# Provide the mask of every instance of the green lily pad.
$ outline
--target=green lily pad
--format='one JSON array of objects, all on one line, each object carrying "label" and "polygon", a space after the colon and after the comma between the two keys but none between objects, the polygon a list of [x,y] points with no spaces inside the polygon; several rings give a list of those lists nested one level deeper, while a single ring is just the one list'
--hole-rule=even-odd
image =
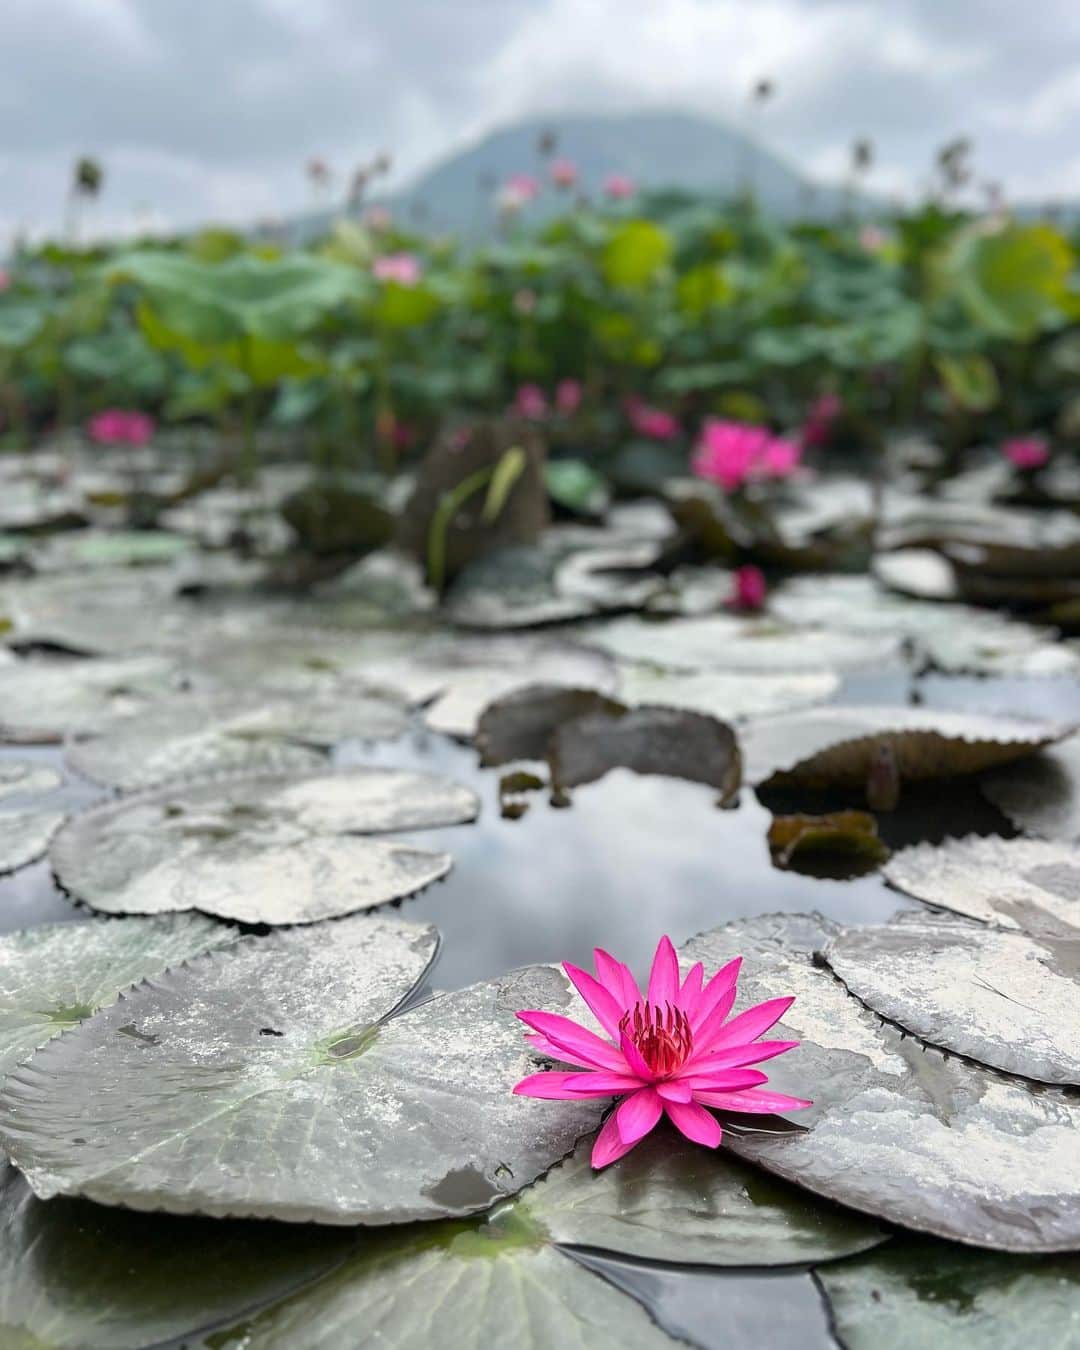
[{"label": "green lily pad", "polygon": [[235,930],[198,915],[172,915],[155,918],[135,918],[72,924],[44,925],[0,937],[0,1077],[52,1037],[75,1026],[110,1003],[131,986],[204,952],[230,944],[236,937]]},{"label": "green lily pad", "polygon": [[850,1261],[825,1266],[815,1272],[829,1302],[840,1342],[850,1350],[1026,1350],[1033,1345],[1061,1350],[1075,1344],[1080,1333],[1080,1257],[1035,1258],[974,1251],[935,1240],[895,1242]]},{"label": "green lily pad", "polygon": [[428,968],[438,939],[431,926],[361,917],[241,941],[161,977],[48,1046],[8,1078],[0,1095],[0,1140],[41,1198],[68,1194],[138,1209],[341,1224],[386,1224],[477,1212],[530,1182],[599,1122],[600,1103],[539,1101],[512,1095],[513,1084],[535,1067],[514,1012],[523,1006],[567,1011],[575,1001],[561,972],[537,966],[436,999],[385,1021]]},{"label": "green lily pad", "polygon": [[892,923],[844,929],[831,940],[824,954],[831,968],[855,996],[873,1010],[927,1042],[1005,1072],[1050,1083],[1080,1085],[1080,935],[1068,940],[997,930],[956,917],[916,912],[900,915]]},{"label": "green lily pad", "polygon": [[13,1167],[0,1171],[0,1341],[11,1350],[83,1350],[89,1346],[108,1346],[112,1350],[137,1350],[212,1329],[265,1304],[281,1299],[331,1270],[348,1252],[353,1240],[339,1229],[309,1227],[283,1230],[279,1225],[189,1219],[133,1214],[80,1201],[40,1202]]},{"label": "green lily pad", "polygon": [[742,954],[741,992],[747,1004],[782,995],[796,996],[774,1034],[801,1041],[799,1048],[769,1066],[770,1088],[813,1098],[813,1106],[792,1119],[731,1116],[725,1126],[725,1143],[739,1156],[813,1192],[895,1224],[977,1246],[1027,1253],[1080,1249],[1080,1155],[1075,1146],[1080,1120],[1080,1097],[1074,1091],[1027,1083],[944,1054],[884,1023],[813,959],[839,931],[817,915],[768,915],[704,933],[680,950],[685,961],[702,960],[709,971]]},{"label": "green lily pad", "polygon": [[[1080,939],[1080,854],[1074,846],[1051,841],[974,836],[944,841],[941,845],[917,844],[896,853],[883,870],[888,883],[919,899],[994,926],[1031,933]],[[1020,773],[1029,767],[1022,763],[1012,772]]]},{"label": "green lily pad", "polygon": [[981,782],[982,791],[1019,829],[1045,839],[1080,843],[1080,734],[1076,734],[1044,753],[1003,773],[988,774]]},{"label": "green lily pad", "polygon": [[176,687],[176,669],[169,660],[155,655],[105,660],[26,661],[0,669],[0,740],[25,744],[59,742],[109,716],[119,718],[144,710],[155,700]]},{"label": "green lily pad", "polygon": [[189,781],[95,807],[75,818],[56,840],[50,857],[58,881],[69,893],[99,910],[114,913],[152,913],[193,908],[246,923],[308,923],[405,898],[446,875],[453,863],[449,855],[357,835],[464,823],[474,818],[479,805],[473,792],[441,777],[401,770],[362,768],[286,777],[228,777]]},{"label": "green lily pad", "polygon": [[55,535],[38,561],[50,570],[111,567],[137,567],[170,564],[194,549],[193,541],[183,535],[160,531],[91,530]]}]

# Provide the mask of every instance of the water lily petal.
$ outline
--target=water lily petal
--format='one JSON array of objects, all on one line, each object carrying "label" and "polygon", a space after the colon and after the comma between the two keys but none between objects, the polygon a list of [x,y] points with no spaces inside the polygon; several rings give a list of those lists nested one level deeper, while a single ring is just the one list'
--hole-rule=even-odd
[{"label": "water lily petal", "polygon": [[700,1053],[709,1052],[713,1047],[713,1041],[722,1030],[737,996],[737,988],[733,985],[727,991],[722,993],[709,1014],[696,1026],[692,1025],[695,1045]]},{"label": "water lily petal", "polygon": [[662,1008],[667,1004],[675,1004],[678,999],[680,980],[677,954],[668,936],[663,936],[657,946],[649,977],[647,1001],[655,1007]]},{"label": "water lily petal", "polygon": [[678,1081],[690,1087],[696,1097],[699,1091],[730,1091],[751,1088],[768,1081],[767,1075],[757,1070],[749,1069],[738,1069],[734,1070],[720,1070],[710,1073],[689,1076]]},{"label": "water lily petal", "polygon": [[517,1013],[518,1018],[540,1033],[561,1052],[569,1053],[588,1064],[620,1073],[627,1072],[627,1063],[618,1049],[587,1029],[565,1017],[541,1011],[524,1010]]},{"label": "water lily petal", "polygon": [[549,1100],[572,1099],[580,1095],[567,1088],[567,1080],[582,1076],[573,1073],[558,1071],[546,1071],[533,1074],[519,1081],[513,1088],[513,1094]]},{"label": "water lily petal", "polygon": [[608,1117],[595,1140],[591,1155],[591,1166],[597,1170],[608,1165],[629,1152],[637,1141],[626,1143],[622,1140],[616,1117],[618,1113],[613,1111]]},{"label": "water lily petal", "polygon": [[640,1077],[647,1082],[651,1082],[655,1076],[634,1043],[625,1032],[620,1032],[620,1047],[630,1072]]},{"label": "water lily petal", "polygon": [[699,961],[692,966],[683,981],[679,994],[679,1006],[688,1012],[695,1006],[701,995],[704,971],[703,963]]},{"label": "water lily petal", "polygon": [[799,1041],[757,1041],[747,1044],[734,1045],[717,1051],[693,1054],[677,1073],[676,1078],[709,1073],[718,1070],[766,1061],[798,1046]]},{"label": "water lily petal", "polygon": [[597,1073],[580,1073],[557,1071],[546,1071],[531,1075],[520,1081],[513,1089],[515,1094],[547,1099],[579,1099],[585,1097],[615,1096],[633,1092],[645,1086],[639,1079],[624,1075]]},{"label": "water lily petal", "polygon": [[738,956],[718,970],[705,986],[690,1013],[692,1029],[696,1032],[710,1015],[721,1000],[731,996],[728,1009],[734,1000],[734,994],[742,959]]},{"label": "water lily petal", "polygon": [[706,1110],[695,1102],[687,1103],[666,1102],[664,1106],[665,1113],[674,1125],[686,1138],[710,1148],[718,1147],[722,1138],[722,1130],[717,1120]]},{"label": "water lily petal", "polygon": [[658,1121],[662,1113],[663,1103],[654,1089],[645,1086],[623,1100],[616,1109],[615,1116],[620,1136],[625,1143],[634,1144],[651,1131]]},{"label": "water lily petal", "polygon": [[602,949],[596,948],[594,952],[594,959],[598,980],[622,1006],[624,1010],[631,1008],[642,999],[636,982],[629,968]]},{"label": "water lily petal", "polygon": [[782,997],[765,1001],[746,1010],[729,1022],[712,1037],[711,1047],[714,1051],[730,1044],[750,1042],[774,1025],[793,1004],[794,997]]},{"label": "water lily petal", "polygon": [[527,1033],[524,1038],[538,1053],[559,1062],[575,1065],[580,1068],[591,1069],[595,1068],[591,1061],[587,1061],[550,1042],[547,1038],[537,1033]]},{"label": "water lily petal", "polygon": [[563,968],[587,1005],[607,1032],[617,1041],[620,1034],[619,1025],[624,1009],[608,989],[591,975],[569,962],[563,962]]},{"label": "water lily petal", "polygon": [[693,1096],[691,1085],[682,1081],[670,1080],[656,1085],[657,1094],[666,1102],[685,1103],[691,1101]]},{"label": "water lily petal", "polygon": [[775,1113],[803,1109],[812,1105],[812,1101],[797,1098],[778,1093],[753,1089],[745,1091],[722,1092],[696,1091],[694,1099],[717,1109],[746,1113]]}]

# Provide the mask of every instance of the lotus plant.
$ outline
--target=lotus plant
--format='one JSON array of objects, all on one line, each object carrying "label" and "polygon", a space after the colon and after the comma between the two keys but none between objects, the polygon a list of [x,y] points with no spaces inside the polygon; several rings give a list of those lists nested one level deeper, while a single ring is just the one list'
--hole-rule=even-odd
[{"label": "lotus plant", "polygon": [[155,420],[148,415],[137,411],[118,409],[108,409],[93,415],[86,424],[87,435],[97,444],[109,446],[124,445],[139,447],[147,445],[155,433]]},{"label": "lotus plant", "polygon": [[766,427],[754,424],[711,418],[705,421],[692,461],[693,472],[698,476],[718,484],[726,492],[734,492],[751,479],[786,479],[797,470],[801,462],[802,446],[797,442],[776,436]]},{"label": "lotus plant", "polygon": [[1005,458],[1017,469],[1030,472],[1046,466],[1050,458],[1050,448],[1046,439],[1036,434],[1010,438],[1002,443],[1001,450]]},{"label": "lotus plant", "polygon": [[628,967],[600,949],[595,949],[595,976],[566,961],[563,969],[606,1034],[602,1036],[567,1017],[533,1009],[516,1013],[531,1030],[526,1039],[536,1051],[574,1069],[537,1072],[518,1082],[514,1093],[543,1099],[568,1100],[612,1096],[620,1099],[597,1136],[591,1155],[593,1168],[602,1168],[621,1157],[650,1132],[664,1115],[688,1139],[714,1149],[720,1144],[723,1129],[710,1108],[739,1113],[771,1113],[808,1108],[808,1100],[762,1090],[768,1075],[749,1067],[797,1047],[798,1041],[756,1039],[781,1018],[794,1001],[792,997],[777,997],[747,1009],[728,1020],[736,999],[741,957],[730,961],[706,982],[700,961],[682,977],[675,949],[666,935],[656,949],[646,992],[643,996]]}]

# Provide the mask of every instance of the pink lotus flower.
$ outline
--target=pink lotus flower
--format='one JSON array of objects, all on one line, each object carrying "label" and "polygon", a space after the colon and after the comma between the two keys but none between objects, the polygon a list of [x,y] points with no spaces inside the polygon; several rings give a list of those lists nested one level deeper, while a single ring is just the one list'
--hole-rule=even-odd
[{"label": "pink lotus flower", "polygon": [[402,286],[411,287],[419,283],[422,275],[422,267],[418,258],[412,253],[386,254],[375,259],[372,265],[372,274],[378,281],[395,283]]},{"label": "pink lotus flower", "polygon": [[624,200],[633,196],[636,191],[636,184],[629,176],[617,173],[613,173],[606,176],[603,182],[602,189],[605,196],[612,200]]},{"label": "pink lotus flower", "polygon": [[514,406],[518,415],[529,420],[541,420],[546,417],[548,410],[548,401],[546,395],[541,387],[533,383],[527,383],[520,386],[516,392]]},{"label": "pink lotus flower", "polygon": [[576,185],[578,178],[578,171],[575,164],[567,158],[558,158],[551,163],[550,174],[552,182],[558,187],[565,190],[572,188]]},{"label": "pink lotus flower", "polygon": [[540,181],[531,175],[520,173],[511,176],[498,192],[496,202],[499,209],[505,212],[516,212],[536,198],[540,191]]},{"label": "pink lotus flower", "polygon": [[767,595],[767,584],[763,572],[755,565],[745,565],[736,569],[733,578],[734,584],[732,593],[726,603],[728,608],[743,613],[758,613],[764,608]]},{"label": "pink lotus flower", "polygon": [[670,441],[678,438],[681,433],[679,421],[671,414],[648,405],[634,395],[625,400],[625,412],[632,428],[637,434],[649,439],[660,441]]},{"label": "pink lotus flower", "polygon": [[555,405],[558,412],[563,415],[568,416],[573,415],[580,406],[583,395],[583,389],[580,381],[570,378],[565,378],[558,383],[555,393]]},{"label": "pink lotus flower", "polygon": [[809,1101],[759,1089],[768,1076],[748,1067],[793,1049],[799,1042],[755,1040],[781,1018],[795,999],[776,998],[750,1008],[727,1021],[736,998],[740,957],[728,963],[705,984],[702,963],[695,964],[681,982],[677,954],[666,935],[658,944],[644,998],[628,968],[600,949],[595,950],[596,977],[567,962],[564,970],[610,1039],[606,1039],[564,1016],[540,1011],[518,1011],[517,1016],[533,1031],[525,1038],[541,1054],[577,1067],[577,1071],[544,1071],[526,1077],[514,1087],[515,1094],[561,1100],[614,1096],[622,1098],[599,1133],[592,1151],[592,1166],[600,1169],[624,1155],[657,1124],[663,1113],[685,1137],[714,1149],[721,1143],[722,1129],[708,1108],[747,1113],[771,1113],[806,1108]]},{"label": "pink lotus flower", "polygon": [[153,418],[140,412],[118,409],[109,409],[96,414],[89,419],[86,425],[87,434],[95,443],[103,445],[125,445],[140,447],[148,444],[154,435],[155,423]]},{"label": "pink lotus flower", "polygon": [[801,460],[802,446],[796,442],[774,436],[765,426],[718,419],[706,419],[692,461],[692,470],[698,476],[717,483],[727,492],[735,491],[751,478],[787,478],[797,469]]},{"label": "pink lotus flower", "polygon": [[1033,470],[1043,467],[1050,459],[1050,448],[1046,439],[1036,434],[1008,439],[1001,445],[1001,450],[1006,459],[1017,468],[1023,470]]},{"label": "pink lotus flower", "polygon": [[843,412],[843,402],[835,393],[826,393],[821,395],[811,404],[800,432],[801,439],[803,446],[820,446],[829,443],[835,422]]}]

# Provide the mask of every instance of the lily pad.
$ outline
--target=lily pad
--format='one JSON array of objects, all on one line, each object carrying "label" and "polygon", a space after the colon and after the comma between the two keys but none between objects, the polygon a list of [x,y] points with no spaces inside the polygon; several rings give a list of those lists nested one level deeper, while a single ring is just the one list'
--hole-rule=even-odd
[{"label": "lily pad", "polygon": [[93,529],[54,535],[35,558],[35,564],[48,570],[74,570],[83,568],[159,566],[172,563],[194,549],[193,541],[183,535],[154,530],[104,530]]},{"label": "lily pad", "polygon": [[[172,600],[167,575],[155,568],[136,573],[126,569],[101,569],[86,573],[63,574],[10,583],[0,589],[0,612],[9,617],[13,630],[5,636],[9,645],[49,644],[80,655],[123,656],[142,650],[159,650],[188,638],[198,612],[184,603]],[[153,624],[132,623],[132,614],[153,614]]]},{"label": "lily pad", "polygon": [[887,1235],[865,1220],[813,1200],[726,1157],[697,1148],[671,1132],[660,1131],[614,1165],[597,1174],[588,1163],[591,1138],[532,1187],[478,1220],[400,1229],[376,1246],[369,1241],[333,1276],[236,1330],[252,1350],[296,1344],[299,1337],[311,1345],[357,1344],[372,1337],[406,1350],[431,1344],[431,1307],[438,1306],[447,1325],[467,1326],[476,1345],[670,1347],[674,1344],[635,1303],[552,1244],[574,1245],[663,1261],[678,1260],[709,1266],[786,1265],[859,1253],[883,1241]]},{"label": "lily pad", "polygon": [[821,788],[865,786],[881,747],[887,745],[901,782],[972,774],[1025,757],[1067,735],[1070,729],[1056,724],[907,707],[833,706],[749,722],[740,732],[748,782]]},{"label": "lily pad", "polygon": [[266,694],[177,695],[146,708],[137,718],[106,719],[87,729],[89,737],[68,747],[66,759],[71,768],[94,781],[129,792],[188,775],[227,772],[271,773],[317,769],[325,752],[342,739],[393,739],[403,732],[408,722],[401,705],[387,699],[339,690],[306,697]]},{"label": "lily pad", "polygon": [[928,1042],[1003,1071],[1049,1083],[1080,1085],[1080,936],[1064,939],[1001,931],[950,916],[906,912],[892,923],[845,929],[834,937],[824,952],[831,968],[856,997],[876,1012]]},{"label": "lily pad", "polygon": [[711,931],[686,944],[680,955],[714,970],[738,954],[745,958],[739,987],[748,1005],[782,993],[796,996],[775,1034],[801,1040],[800,1048],[770,1071],[770,1085],[780,1092],[812,1095],[815,1104],[791,1123],[776,1117],[731,1117],[725,1128],[725,1143],[741,1157],[821,1195],[896,1224],[977,1246],[1020,1252],[1059,1251],[1080,1248],[1080,1152],[1075,1148],[1080,1121],[1080,1097],[1074,1091],[1028,1084],[939,1052],[883,1023],[813,959],[839,930],[818,915],[770,915]]},{"label": "lily pad", "polygon": [[537,1063],[523,1043],[515,1010],[524,1006],[566,1011],[576,999],[561,972],[538,966],[452,993],[385,1021],[422,976],[435,952],[436,932],[429,926],[362,917],[261,938],[248,938],[155,980],[44,1049],[7,1079],[0,1096],[0,1139],[41,1199],[70,1194],[130,1208],[340,1224],[388,1224],[476,1212],[529,1183],[598,1123],[601,1104],[539,1101],[512,1095],[512,1086]]},{"label": "lily pad", "polygon": [[940,845],[918,844],[897,852],[883,870],[887,881],[898,889],[921,900],[994,926],[1036,934],[1080,938],[1080,851],[1075,846],[1048,841],[974,836],[961,839],[949,839]]},{"label": "lily pad", "polygon": [[62,776],[53,769],[43,764],[30,761],[8,760],[0,760],[0,800],[12,796],[36,795],[51,792],[60,787],[63,781]]},{"label": "lily pad", "polygon": [[889,589],[919,600],[953,600],[958,596],[953,565],[939,553],[931,549],[901,549],[876,555],[872,561],[872,571],[877,580]]},{"label": "lily pad", "polygon": [[168,659],[154,655],[105,660],[26,661],[0,669],[0,740],[24,744],[59,742],[108,716],[121,718],[142,710],[177,686],[176,668]]},{"label": "lily pad", "polygon": [[593,690],[554,686],[535,685],[516,690],[494,702],[484,711],[477,724],[476,743],[484,766],[505,764],[518,759],[542,760],[547,757],[553,734],[562,723],[592,713],[622,714],[627,710],[624,705]]},{"label": "lily pad", "polygon": [[82,1350],[89,1346],[108,1346],[112,1350],[135,1350],[203,1332],[234,1320],[248,1310],[281,1299],[330,1271],[348,1252],[353,1240],[339,1229],[306,1227],[286,1230],[277,1225],[137,1215],[80,1201],[40,1202],[13,1167],[0,1171],[0,1341],[12,1350]]},{"label": "lily pad", "polygon": [[[63,781],[60,775],[45,765],[13,760],[0,760],[0,803],[4,804],[0,812],[0,874],[10,873],[37,860],[44,855],[52,839],[66,819],[66,812],[45,807],[32,801],[36,796],[54,791]],[[10,797],[22,804],[7,810],[6,801]]]},{"label": "lily pad", "polygon": [[982,791],[1019,829],[1042,838],[1080,843],[1080,733],[1029,761],[1011,768],[1008,773],[989,774],[981,782]]},{"label": "lily pad", "polygon": [[614,768],[627,768],[639,774],[660,774],[717,788],[724,803],[736,795],[741,781],[741,762],[735,735],[729,726],[715,718],[685,710],[644,705],[631,710],[595,711],[560,725],[551,736],[550,757],[553,783],[564,789],[596,781]]},{"label": "lily pad", "polygon": [[199,915],[171,915],[154,918],[134,918],[82,923],[44,925],[0,937],[0,1078],[52,1037],[75,1026],[115,1000],[132,985],[204,952],[230,944],[236,937],[235,930]]},{"label": "lily pad", "polygon": [[631,706],[646,703],[686,709],[724,719],[758,716],[826,703],[840,688],[840,678],[830,671],[814,671],[792,675],[757,673],[750,679],[744,674],[710,670],[693,673],[683,673],[645,664],[634,663],[619,665],[619,697]]},{"label": "lily pad", "polygon": [[1033,1346],[1067,1348],[1080,1336],[1080,1257],[1029,1258],[974,1251],[934,1240],[896,1242],[850,1261],[825,1266],[815,1272],[829,1302],[840,1342],[849,1350],[1023,1350]]},{"label": "lily pad", "polygon": [[786,867],[807,857],[845,859],[875,868],[889,857],[889,849],[879,837],[876,820],[870,813],[858,811],[842,811],[820,816],[801,814],[775,817],[768,830],[768,844],[778,866]]},{"label": "lily pad", "polygon": [[453,864],[450,856],[385,840],[355,837],[377,832],[429,828],[468,822],[479,808],[474,793],[444,778],[409,771],[376,768],[282,777],[227,777],[189,781],[95,807],[75,818],[56,840],[50,858],[59,883],[70,893],[98,910],[115,913],[153,913],[193,908],[246,923],[309,923],[406,898],[447,874]]}]

